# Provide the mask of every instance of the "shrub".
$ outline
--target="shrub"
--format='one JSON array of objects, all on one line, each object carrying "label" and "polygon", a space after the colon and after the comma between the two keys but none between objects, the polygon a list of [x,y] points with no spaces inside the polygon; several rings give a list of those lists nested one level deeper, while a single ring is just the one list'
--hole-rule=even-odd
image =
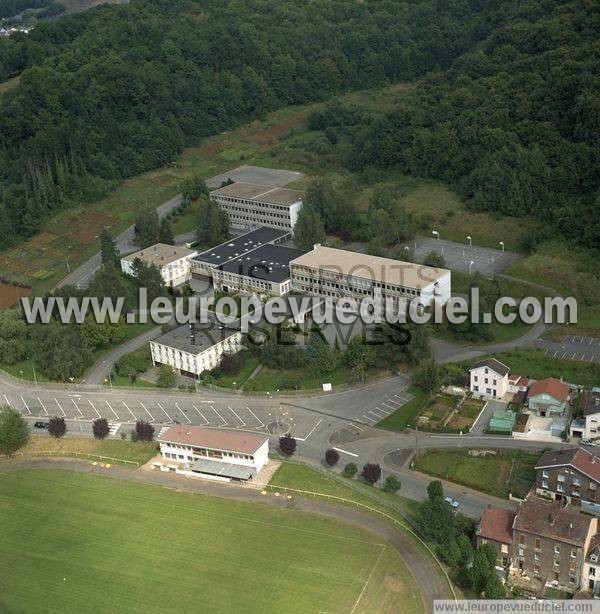
[{"label": "shrub", "polygon": [[395,493],[400,489],[401,485],[401,481],[394,475],[388,475],[385,480],[383,486],[383,491],[390,493]]},{"label": "shrub", "polygon": [[103,439],[107,437],[110,431],[108,421],[106,418],[99,418],[93,421],[93,434],[96,439]]},{"label": "shrub", "polygon": [[177,380],[177,375],[175,371],[172,366],[166,365],[160,365],[156,381],[157,386],[165,388],[169,388],[174,386]]},{"label": "shrub", "polygon": [[358,470],[357,465],[353,463],[349,463],[344,467],[343,474],[343,475],[349,478],[353,478],[356,474]]},{"label": "shrub", "polygon": [[49,423],[48,432],[52,437],[59,438],[65,435],[67,429],[65,421],[63,417],[55,417],[50,418]]},{"label": "shrub", "polygon": [[338,452],[336,450],[332,449],[328,449],[325,454],[325,458],[326,462],[329,466],[333,466],[338,462],[340,457]]},{"label": "shrub", "polygon": [[244,359],[240,353],[235,354],[226,354],[222,356],[219,367],[220,371],[225,374],[230,375],[234,375],[240,372],[242,368]]},{"label": "shrub", "polygon": [[148,370],[152,365],[152,360],[149,345],[148,345],[122,357],[115,365],[115,370],[118,375],[122,377],[128,377],[133,372],[138,373],[142,373]]},{"label": "shrub", "polygon": [[2,406],[0,409],[0,454],[2,454],[10,456],[27,442],[29,435],[27,423],[21,413],[9,406]]},{"label": "shrub", "polygon": [[381,475],[381,468],[379,464],[367,463],[362,468],[361,477],[366,481],[372,484],[376,483],[380,479]]},{"label": "shrub", "polygon": [[284,455],[289,456],[293,455],[296,449],[297,445],[295,438],[288,434],[287,434],[279,438],[279,445],[281,450]]},{"label": "shrub", "polygon": [[145,421],[139,420],[136,423],[135,432],[139,440],[144,441],[152,441],[154,434],[155,430],[153,426],[149,423]]}]

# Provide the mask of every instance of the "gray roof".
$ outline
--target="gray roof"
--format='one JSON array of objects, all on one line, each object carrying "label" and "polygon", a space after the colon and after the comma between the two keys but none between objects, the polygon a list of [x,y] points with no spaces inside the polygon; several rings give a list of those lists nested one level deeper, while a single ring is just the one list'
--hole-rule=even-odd
[{"label": "gray roof", "polygon": [[233,259],[218,268],[222,271],[268,281],[278,283],[290,278],[290,269],[289,265],[290,261],[300,256],[305,252],[293,248],[285,247],[278,245],[268,244],[260,247],[244,255]]},{"label": "gray roof", "polygon": [[209,459],[200,459],[193,463],[190,469],[194,472],[204,473],[217,476],[228,477],[238,479],[251,479],[255,474],[255,470],[253,467],[225,462]]},{"label": "gray roof", "polygon": [[600,391],[593,390],[585,393],[584,401],[583,406],[583,415],[585,416],[600,413]]},{"label": "gray roof", "polygon": [[204,262],[216,265],[222,265],[232,259],[249,252],[263,245],[282,241],[290,235],[290,231],[264,227],[260,227],[256,229],[241,235],[205,251],[193,257],[193,261]]},{"label": "gray roof", "polygon": [[228,181],[239,182],[282,187],[300,179],[305,176],[303,173],[295,171],[269,168],[249,165],[243,165],[210,178],[206,180],[206,185],[210,188],[218,188]]},{"label": "gray roof", "polygon": [[476,368],[483,367],[487,367],[491,369],[503,377],[510,372],[509,367],[497,360],[493,358],[476,362],[471,368],[471,370]]},{"label": "gray roof", "polygon": [[196,254],[196,250],[189,249],[185,247],[158,243],[123,257],[120,259],[132,262],[136,259],[139,259],[148,265],[153,264],[159,268],[182,258]]},{"label": "gray roof", "polygon": [[196,355],[201,353],[214,345],[239,332],[239,328],[229,325],[222,324],[213,319],[212,321],[204,323],[198,322],[195,325],[195,334],[192,341],[192,330],[189,324],[185,324],[170,331],[151,341],[151,343],[156,343],[182,351],[187,353]]},{"label": "gray roof", "polygon": [[302,200],[304,192],[287,188],[276,187],[267,185],[261,185],[246,183],[234,183],[217,189],[211,192],[211,195],[225,196],[258,202],[284,206],[290,206]]}]

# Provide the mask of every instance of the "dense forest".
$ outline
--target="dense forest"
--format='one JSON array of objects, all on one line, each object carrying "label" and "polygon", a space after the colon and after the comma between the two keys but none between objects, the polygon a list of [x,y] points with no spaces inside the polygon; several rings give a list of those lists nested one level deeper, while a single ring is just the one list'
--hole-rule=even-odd
[{"label": "dense forest", "polygon": [[[402,81],[418,81],[414,92],[385,117],[363,118],[353,127],[354,151],[351,162],[354,167],[398,165],[412,174],[437,177],[459,185],[473,207],[518,215],[531,214],[588,244],[600,243],[599,180],[600,85],[597,67],[600,59],[600,13],[597,2],[538,0],[424,0],[420,1],[370,0],[355,4],[342,0],[314,0],[300,3],[289,0],[134,0],[127,6],[106,6],[36,27],[31,33],[0,40],[0,81],[21,74],[18,86],[0,97],[0,245],[37,231],[51,211],[77,201],[97,199],[118,180],[171,161],[185,146],[285,105],[329,99],[344,91]],[[330,123],[343,124],[344,118],[330,117]]]}]

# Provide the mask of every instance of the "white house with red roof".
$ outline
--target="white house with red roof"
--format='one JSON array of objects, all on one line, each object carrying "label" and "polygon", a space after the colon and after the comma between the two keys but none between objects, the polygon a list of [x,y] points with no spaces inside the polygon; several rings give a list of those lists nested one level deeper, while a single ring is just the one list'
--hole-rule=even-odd
[{"label": "white house with red roof", "polygon": [[509,367],[495,359],[491,358],[475,363],[470,370],[470,390],[474,397],[481,397],[489,399],[501,399],[508,391],[508,383]]},{"label": "white house with red roof", "polygon": [[535,382],[530,386],[527,400],[529,410],[537,415],[541,417],[550,417],[551,414],[564,414],[569,396],[569,387],[561,381],[555,378],[547,378]]},{"label": "white house with red roof", "polygon": [[269,440],[268,436],[245,432],[210,428],[188,425],[175,425],[157,438],[162,457],[172,462],[177,469],[183,469],[186,474],[222,481],[246,481],[255,477],[268,462]]}]

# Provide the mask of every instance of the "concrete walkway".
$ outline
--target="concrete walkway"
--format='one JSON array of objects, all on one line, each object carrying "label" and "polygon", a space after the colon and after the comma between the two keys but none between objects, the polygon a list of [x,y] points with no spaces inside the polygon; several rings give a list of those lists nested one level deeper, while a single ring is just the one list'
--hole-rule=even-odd
[{"label": "concrete walkway", "polygon": [[294,497],[290,500],[282,496],[276,497],[273,492],[262,496],[261,491],[251,488],[229,484],[225,484],[148,470],[134,470],[115,465],[109,469],[94,466],[88,462],[61,460],[39,459],[35,460],[10,460],[0,462],[0,472],[17,471],[29,469],[56,470],[69,470],[84,473],[93,473],[138,483],[147,484],[251,503],[267,505],[283,509],[289,509],[324,515],[352,525],[373,534],[396,548],[419,587],[426,611],[431,610],[434,599],[451,599],[452,595],[446,580],[437,564],[432,557],[426,554],[415,538],[372,514],[348,506],[332,504],[316,499]]}]

